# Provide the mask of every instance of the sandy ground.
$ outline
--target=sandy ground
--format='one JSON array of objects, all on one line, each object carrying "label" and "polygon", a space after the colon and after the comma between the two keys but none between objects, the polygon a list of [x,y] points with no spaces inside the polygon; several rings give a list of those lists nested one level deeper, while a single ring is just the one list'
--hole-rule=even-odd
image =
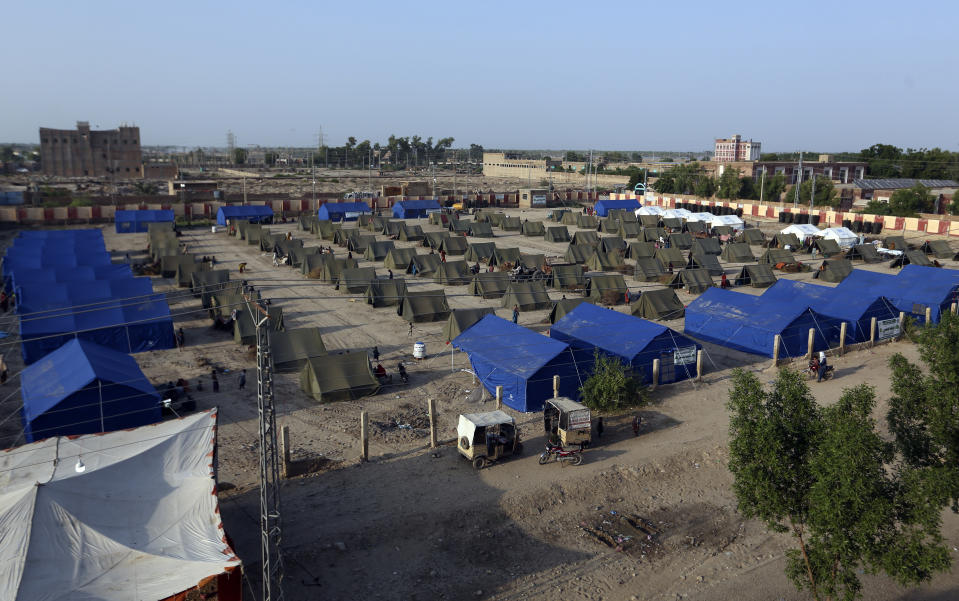
[{"label": "sandy ground", "polygon": [[[298,269],[274,268],[270,256],[221,232],[195,228],[182,236],[190,252],[213,256],[238,279],[237,264],[248,263],[247,280],[283,308],[286,327],[319,326],[328,349],[362,352],[377,344],[388,369],[405,360],[412,380],[360,401],[320,405],[300,392],[297,374],[280,374],[275,381],[280,424],[291,427],[294,459],[310,459],[323,468],[317,473],[290,479],[282,486],[287,599],[566,599],[570,600],[667,599],[739,600],[804,599],[783,577],[783,552],[792,542],[737,514],[727,463],[727,413],[724,406],[732,367],[753,369],[766,381],[775,377],[768,360],[707,344],[705,381],[660,387],[643,413],[646,425],[637,439],[629,428],[630,415],[608,416],[606,433],[580,467],[539,466],[535,458],[544,441],[538,415],[515,413],[527,445],[524,456],[476,473],[451,445],[430,451],[424,419],[427,398],[437,399],[441,438],[452,437],[458,414],[491,409],[493,402],[478,400],[466,355],[450,352],[441,337],[442,323],[416,324],[413,337],[393,307],[371,309],[362,299],[334,290],[332,285],[302,278]],[[252,353],[234,343],[231,334],[213,329],[198,300],[160,277],[154,287],[168,292],[177,326],[185,329],[187,348],[135,355],[145,373],[154,383],[184,377],[206,388],[194,394],[200,408],[220,407],[219,458],[220,500],[226,527],[245,563],[249,583],[259,596],[259,550],[255,384],[238,391],[236,372],[256,366]],[[876,415],[881,421],[888,393],[887,360],[896,351],[916,359],[915,346],[897,341],[834,359],[837,378],[813,387],[822,404],[835,402],[844,387],[864,382],[875,385],[881,402]],[[919,590],[904,591],[884,579],[867,577],[866,599],[954,599],[959,579],[947,573]],[[467,296],[466,286],[444,287],[408,277],[411,290],[444,290],[452,308],[499,306],[499,301]],[[497,246],[561,256],[566,246],[495,230]],[[136,261],[146,248],[146,234],[118,235],[105,228],[107,244],[119,260],[129,251]],[[372,461],[358,462],[359,411],[370,412]],[[604,528],[632,536],[619,550],[600,542],[591,533]],[[21,400],[8,382],[0,408],[0,419],[15,414]],[[18,417],[0,423],[4,447],[20,442]],[[943,527],[950,547],[959,547],[959,518],[946,512]],[[520,324],[545,332],[547,311],[521,313]],[[273,232],[292,231],[309,246],[328,245],[289,224],[269,226]],[[223,371],[220,394],[209,392],[210,365]],[[426,342],[428,359],[412,361],[413,341]],[[11,375],[22,368],[15,347],[6,346]],[[546,211],[513,211],[523,218],[542,219]],[[626,278],[633,290],[659,287]],[[776,276],[810,280],[811,274],[780,274]],[[889,272],[885,264],[856,267]],[[767,233],[782,227],[777,223],[763,222]],[[15,332],[15,322],[7,317],[4,329]],[[681,331],[682,319],[664,323]],[[498,315],[509,318],[509,309],[497,308]],[[418,219],[426,231],[440,230]],[[725,264],[731,276],[739,265]],[[694,297],[679,293],[685,303]]]}]

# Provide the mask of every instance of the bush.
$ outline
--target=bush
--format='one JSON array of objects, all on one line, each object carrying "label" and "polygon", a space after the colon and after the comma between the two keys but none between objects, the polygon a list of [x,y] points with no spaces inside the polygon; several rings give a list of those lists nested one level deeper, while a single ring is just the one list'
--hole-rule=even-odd
[{"label": "bush", "polygon": [[631,367],[625,366],[617,359],[595,350],[594,355],[594,368],[593,372],[580,388],[582,402],[591,409],[601,411],[613,411],[631,407],[644,406],[649,402],[640,377],[635,374]]}]

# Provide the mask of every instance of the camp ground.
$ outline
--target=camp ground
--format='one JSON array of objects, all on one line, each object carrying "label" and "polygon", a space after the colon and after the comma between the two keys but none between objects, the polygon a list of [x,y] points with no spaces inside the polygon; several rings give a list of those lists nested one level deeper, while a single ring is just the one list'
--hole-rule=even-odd
[{"label": "camp ground", "polygon": [[546,289],[542,281],[536,281],[522,282],[514,281],[509,284],[505,293],[502,298],[501,306],[508,309],[518,307],[520,311],[532,311],[544,309],[548,309],[552,306],[552,302]]},{"label": "camp ground", "polygon": [[365,292],[371,282],[377,278],[374,267],[357,267],[355,268],[345,268],[341,270],[339,279],[337,281],[337,288],[343,292],[355,294],[361,294]]},{"label": "camp ground", "polygon": [[721,260],[733,263],[745,263],[755,261],[755,258],[750,248],[749,244],[742,242],[736,243],[729,243],[722,249]]},{"label": "camp ground", "polygon": [[664,268],[660,261],[654,257],[641,257],[636,259],[636,265],[634,273],[634,277],[640,281],[656,281],[666,273]]},{"label": "camp ground", "polygon": [[580,304],[586,302],[590,302],[590,299],[581,297],[573,298],[565,298],[555,301],[548,317],[549,323],[553,324],[575,308]]},{"label": "camp ground", "polygon": [[710,276],[722,276],[725,272],[716,255],[708,254],[699,254],[694,252],[690,252],[689,259],[686,265],[686,269],[702,269],[708,272]]},{"label": "camp ground", "polygon": [[762,288],[770,286],[778,280],[768,264],[756,264],[754,265],[744,265],[733,279],[733,285],[738,286],[748,286],[756,288]]},{"label": "camp ground", "polygon": [[548,242],[554,242],[558,243],[569,242],[571,239],[570,235],[566,226],[551,226],[545,228],[544,239]]},{"label": "camp ground", "polygon": [[691,268],[687,268],[676,272],[667,284],[671,288],[682,288],[691,294],[699,294],[705,291],[714,285],[712,278],[706,269]]},{"label": "camp ground", "polygon": [[581,266],[577,264],[571,265],[552,265],[549,277],[549,284],[552,288],[570,290],[579,290],[584,288],[586,284],[586,280],[584,272]]},{"label": "camp ground", "polygon": [[384,259],[384,267],[388,269],[392,269],[406,272],[417,253],[414,248],[391,248]]},{"label": "camp ground", "polygon": [[433,254],[420,254],[412,257],[408,268],[406,272],[416,276],[425,277],[432,277],[435,273],[437,268],[441,263],[441,259],[439,255]]},{"label": "camp ground", "polygon": [[[550,327],[550,337],[570,346],[581,378],[593,373],[596,350],[616,359],[630,367],[645,383],[666,384],[696,377],[696,356],[700,345],[691,339],[662,325],[616,311],[611,311],[586,302],[579,305]],[[653,382],[653,359],[659,361],[658,382]]]},{"label": "camp ground", "polygon": [[490,223],[479,222],[470,224],[468,235],[472,237],[481,238],[493,238],[494,234]]},{"label": "camp ground", "polygon": [[853,265],[849,260],[843,259],[828,259],[823,261],[818,269],[814,272],[813,277],[825,282],[839,283],[849,275],[853,270]]},{"label": "camp ground", "polygon": [[500,221],[499,228],[503,231],[521,231],[522,227],[522,223],[519,217],[513,216],[506,216]]},{"label": "camp ground", "polygon": [[409,322],[419,323],[441,321],[449,318],[450,310],[444,290],[425,290],[414,292],[408,292],[397,308],[397,314],[405,320]]},{"label": "camp ground", "polygon": [[497,386],[503,386],[503,403],[514,410],[522,412],[534,412],[541,411],[546,400],[553,397],[553,376],[560,376],[559,395],[575,399],[579,398],[578,391],[581,383],[568,369],[573,357],[568,345],[537,333],[493,315],[487,315],[452,341],[454,347],[466,353],[473,371],[483,388],[491,395],[495,395]]},{"label": "camp ground", "polygon": [[663,288],[643,291],[638,301],[634,302],[630,305],[630,313],[634,316],[652,320],[670,320],[683,318],[686,309],[672,288]]},{"label": "camp ground", "polygon": [[615,305],[625,302],[625,294],[628,289],[624,278],[622,274],[609,274],[593,273],[587,278],[586,295],[596,302],[601,302],[608,305]]},{"label": "camp ground", "polygon": [[452,309],[443,330],[443,339],[449,342],[454,339],[487,315],[494,313],[494,308],[490,307],[485,307],[481,308],[459,309]]},{"label": "camp ground", "polygon": [[495,243],[491,242],[473,242],[469,244],[463,258],[467,261],[478,262],[487,262],[493,255],[496,248]]},{"label": "camp ground", "polygon": [[433,274],[433,279],[435,283],[445,285],[452,286],[469,284],[473,277],[466,261],[448,261],[437,265]]},{"label": "camp ground", "polygon": [[330,354],[319,357],[309,358],[300,372],[300,386],[302,391],[315,400],[325,402],[352,400],[375,394],[380,386],[375,376],[366,353],[346,353],[342,354]]},{"label": "camp ground", "polygon": [[544,236],[546,229],[542,221],[525,221],[522,225],[522,234],[529,237],[538,236]]},{"label": "camp ground", "polygon": [[306,327],[272,332],[270,336],[270,341],[274,367],[279,373],[294,373],[302,370],[308,359],[325,356],[327,352],[318,327]]},{"label": "camp ground", "polygon": [[366,302],[374,307],[395,306],[399,305],[407,293],[407,285],[405,280],[399,278],[389,279],[380,279],[372,280],[366,290]]},{"label": "camp ground", "polygon": [[485,299],[500,298],[505,294],[510,282],[509,274],[504,272],[482,272],[474,275],[468,289],[469,293],[475,296],[479,296]]}]

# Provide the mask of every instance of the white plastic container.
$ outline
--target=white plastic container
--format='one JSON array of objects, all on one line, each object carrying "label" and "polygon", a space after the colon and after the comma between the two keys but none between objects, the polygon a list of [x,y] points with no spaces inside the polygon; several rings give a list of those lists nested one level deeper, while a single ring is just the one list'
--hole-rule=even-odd
[{"label": "white plastic container", "polygon": [[212,233],[215,234],[217,233],[217,227],[218,226],[214,225],[212,226],[211,227]]},{"label": "white plastic container", "polygon": [[425,343],[421,342],[415,342],[413,349],[413,357],[416,359],[426,359],[426,347]]}]

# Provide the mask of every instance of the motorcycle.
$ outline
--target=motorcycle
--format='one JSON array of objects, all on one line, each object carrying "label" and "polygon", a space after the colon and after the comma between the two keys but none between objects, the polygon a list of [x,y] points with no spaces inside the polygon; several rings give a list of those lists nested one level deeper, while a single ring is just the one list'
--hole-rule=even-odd
[{"label": "motorcycle", "polygon": [[[807,374],[808,372],[810,378],[818,378],[818,370],[819,364],[811,361],[807,369]],[[823,380],[827,380],[833,377],[834,373],[834,366],[827,364],[826,367],[825,372],[822,377]]]},{"label": "motorcycle", "polygon": [[582,464],[583,458],[583,448],[572,449],[574,448],[567,449],[562,446],[547,444],[545,450],[539,457],[539,464],[544,465],[552,461],[559,461],[564,467],[567,462],[574,466]]}]

